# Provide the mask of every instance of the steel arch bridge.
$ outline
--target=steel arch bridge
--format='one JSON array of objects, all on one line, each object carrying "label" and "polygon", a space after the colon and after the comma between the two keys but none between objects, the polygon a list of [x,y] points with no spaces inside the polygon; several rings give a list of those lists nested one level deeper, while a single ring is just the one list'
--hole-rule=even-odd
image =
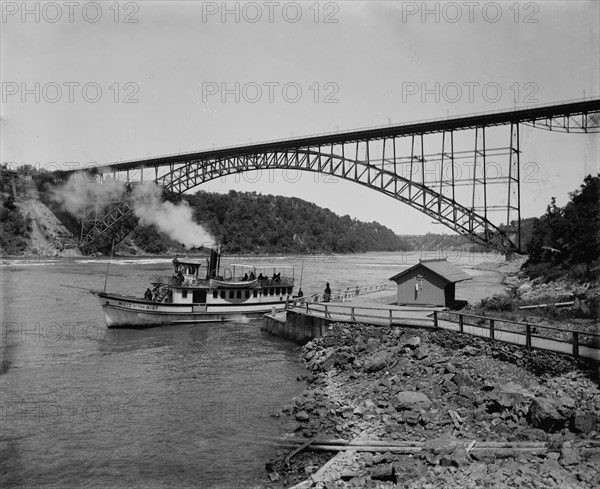
[{"label": "steel arch bridge", "polygon": [[[271,170],[317,172],[360,184],[389,196],[418,210],[475,242],[503,252],[521,250],[520,225],[520,194],[521,174],[519,126],[524,125],[556,132],[600,132],[600,99],[564,103],[367,129],[283,140],[113,164],[94,168],[102,182],[105,174],[123,175],[128,189],[135,178],[144,182],[144,169],[154,169],[153,181],[167,193],[177,195],[216,178],[243,172]],[[127,191],[122,201],[98,213],[98,205],[93,219],[82,216],[81,248],[88,252],[121,240],[135,227],[134,209],[138,202],[148,197],[137,185],[135,191]],[[506,224],[497,222],[498,213]],[[465,165],[469,170],[465,177]]]}]

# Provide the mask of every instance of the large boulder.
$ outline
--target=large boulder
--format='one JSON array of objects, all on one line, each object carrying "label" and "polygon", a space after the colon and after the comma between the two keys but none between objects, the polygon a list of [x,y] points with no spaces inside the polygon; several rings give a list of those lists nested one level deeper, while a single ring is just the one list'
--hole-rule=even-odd
[{"label": "large boulder", "polygon": [[579,464],[581,462],[581,458],[578,450],[572,447],[572,445],[569,441],[562,444],[561,449],[560,463],[564,466],[568,466],[575,465]]},{"label": "large boulder", "polygon": [[375,338],[368,338],[366,343],[366,347],[365,348],[367,353],[372,353],[376,352],[379,348],[381,343],[379,339]]},{"label": "large boulder", "polygon": [[581,411],[577,411],[571,418],[570,428],[573,432],[584,433],[589,433],[597,429],[597,420],[595,415],[590,413],[586,413]]},{"label": "large boulder", "polygon": [[430,399],[424,394],[419,392],[413,391],[400,391],[396,396],[394,405],[396,410],[400,411],[405,410],[414,410],[429,409],[431,405]]},{"label": "large boulder", "polygon": [[387,481],[395,483],[396,481],[396,477],[395,470],[393,464],[379,464],[372,468],[370,472],[371,478],[373,480]]},{"label": "large boulder", "polygon": [[364,367],[365,372],[369,373],[376,372],[383,369],[391,362],[392,356],[389,352],[383,351],[374,354],[365,360]]},{"label": "large boulder", "polygon": [[429,352],[428,348],[425,344],[421,344],[420,346],[416,348],[413,352],[413,355],[416,359],[421,360],[429,356]]},{"label": "large boulder", "polygon": [[521,403],[529,402],[534,396],[531,392],[519,385],[513,382],[507,382],[509,383],[494,386],[493,390],[488,395],[489,399],[493,401],[499,408],[512,408]]},{"label": "large boulder", "polygon": [[305,411],[299,411],[295,416],[296,420],[302,422],[307,422],[311,419],[310,418],[309,414]]},{"label": "large boulder", "polygon": [[421,343],[421,339],[419,336],[413,335],[408,335],[402,338],[401,337],[400,344],[402,346],[406,346],[413,349],[418,347]]},{"label": "large boulder", "polygon": [[458,371],[451,380],[459,387],[464,386],[475,386],[476,382],[467,374],[461,371]]},{"label": "large boulder", "polygon": [[543,397],[535,397],[530,406],[528,415],[529,417],[529,422],[535,427],[543,430],[547,432],[556,432],[563,428],[567,421],[563,414],[561,414],[551,399]]}]

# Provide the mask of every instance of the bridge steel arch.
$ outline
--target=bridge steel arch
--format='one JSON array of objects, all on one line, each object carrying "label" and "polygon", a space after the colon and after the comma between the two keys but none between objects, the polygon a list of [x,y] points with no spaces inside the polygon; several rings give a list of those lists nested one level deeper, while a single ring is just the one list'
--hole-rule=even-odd
[{"label": "bridge steel arch", "polygon": [[[416,209],[475,242],[503,252],[521,250],[520,229],[520,193],[521,173],[519,128],[521,124],[553,131],[590,133],[600,129],[600,100],[592,100],[424,122],[278,141],[114,164],[95,169],[100,173],[126,174],[125,181],[130,182],[130,171],[139,169],[142,182],[145,168],[154,168],[155,174],[152,180],[167,193],[178,195],[215,178],[243,172],[273,170],[294,170],[326,174],[359,184],[389,196]],[[103,216],[94,219],[92,227],[81,233],[80,247],[92,252],[101,240],[119,242],[129,231],[119,224],[132,219],[138,201],[148,198],[141,185],[135,191],[127,193],[123,201],[109,208]],[[471,169],[467,177],[457,174],[463,163]],[[492,175],[490,171],[501,160],[502,174]],[[498,146],[498,133],[490,138],[490,132],[501,130],[503,143]],[[466,149],[460,149],[456,139],[469,142]],[[500,190],[491,191],[491,185],[500,185]],[[494,218],[499,212],[504,223]],[[159,175],[159,168],[165,171]]]},{"label": "bridge steel arch", "polygon": [[439,221],[458,232],[469,236],[476,242],[504,251],[512,244],[507,242],[507,235],[485,217],[441,194],[421,182],[412,181],[387,169],[383,166],[377,166],[368,162],[335,153],[332,147],[329,152],[320,149],[299,149],[293,152],[275,152],[224,158],[203,162],[190,162],[157,180],[157,184],[166,190],[179,195],[201,184],[220,177],[242,172],[268,170],[297,170],[326,174],[362,185],[391,197],[416,209]]}]

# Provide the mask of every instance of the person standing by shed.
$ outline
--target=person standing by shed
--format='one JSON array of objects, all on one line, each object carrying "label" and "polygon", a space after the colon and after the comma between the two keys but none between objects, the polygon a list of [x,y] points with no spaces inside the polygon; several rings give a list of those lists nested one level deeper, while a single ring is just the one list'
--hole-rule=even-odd
[{"label": "person standing by shed", "polygon": [[331,291],[329,282],[327,282],[326,285],[324,292],[323,301],[325,302],[329,302],[331,298]]}]

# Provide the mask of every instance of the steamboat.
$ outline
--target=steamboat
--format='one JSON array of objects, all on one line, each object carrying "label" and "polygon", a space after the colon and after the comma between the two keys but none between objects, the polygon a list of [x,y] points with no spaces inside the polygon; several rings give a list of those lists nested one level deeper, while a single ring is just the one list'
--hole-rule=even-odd
[{"label": "steamboat", "polygon": [[221,254],[215,250],[211,250],[210,257],[205,260],[199,260],[177,257],[173,260],[174,272],[172,277],[154,277],[143,298],[139,298],[100,291],[92,291],[98,298],[104,313],[107,328],[139,328],[190,323],[237,321],[246,318],[257,318],[274,310],[283,310],[288,299],[292,297],[294,282],[294,268],[287,266],[258,266],[235,264],[220,271]]}]

